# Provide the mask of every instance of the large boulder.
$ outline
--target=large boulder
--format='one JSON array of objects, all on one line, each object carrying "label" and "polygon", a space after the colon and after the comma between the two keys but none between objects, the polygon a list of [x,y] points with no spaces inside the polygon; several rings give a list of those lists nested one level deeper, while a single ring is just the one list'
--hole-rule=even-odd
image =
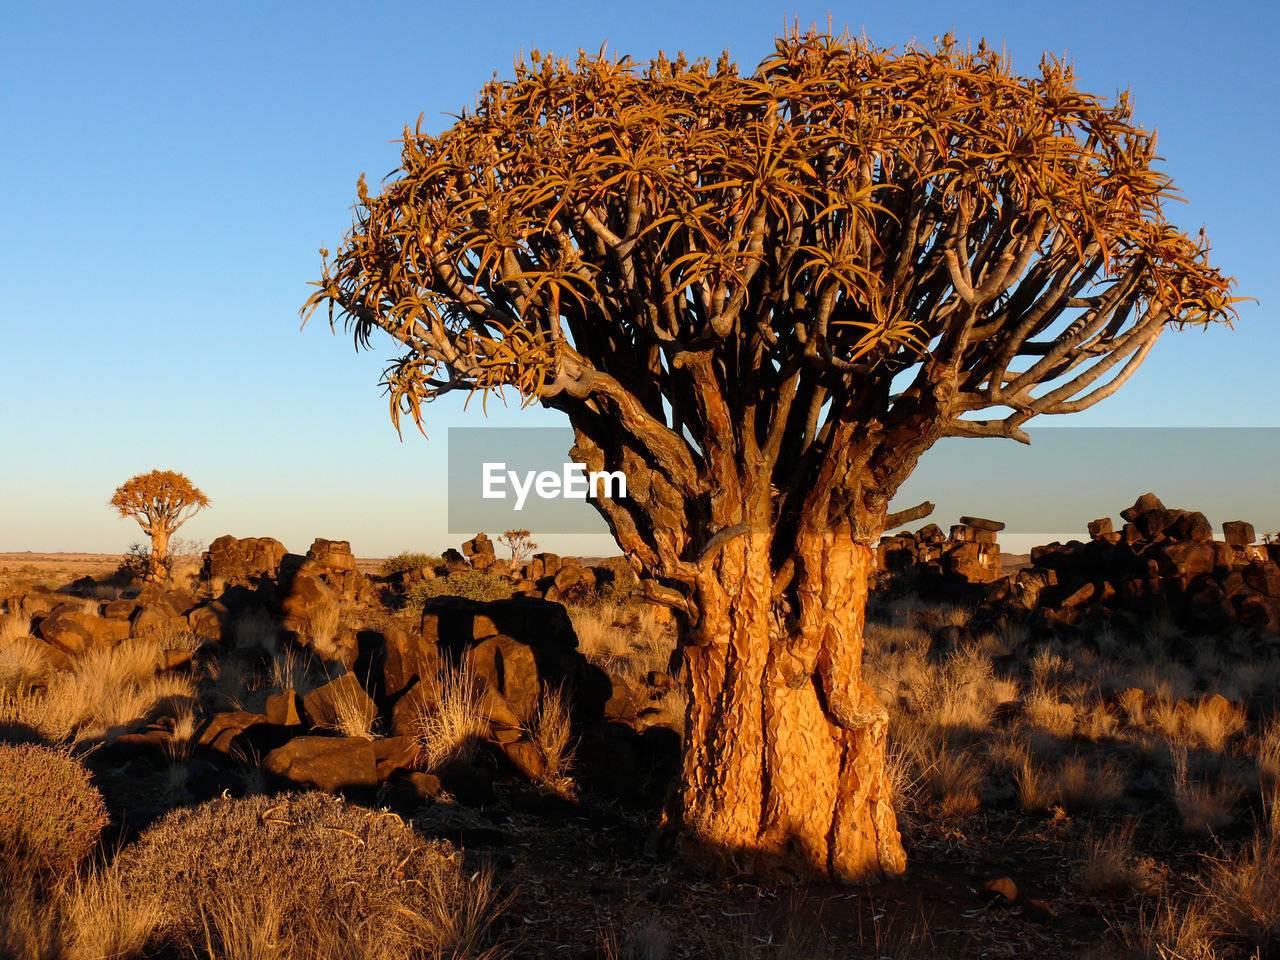
[{"label": "large boulder", "polygon": [[353,673],[347,673],[313,690],[303,697],[303,713],[308,723],[313,727],[337,730],[346,724],[353,724],[362,729],[368,729],[376,713],[376,706]]},{"label": "large boulder", "polygon": [[248,538],[240,539],[227,535],[218,538],[211,543],[205,559],[205,571],[209,579],[227,582],[261,579],[275,579],[279,573],[280,564],[287,552],[280,542],[272,538]]},{"label": "large boulder", "polygon": [[282,784],[295,789],[316,789],[331,793],[371,794],[377,786],[377,758],[372,740],[360,738],[313,736],[304,736],[295,738],[265,755],[262,765],[267,774]]},{"label": "large boulder", "polygon": [[42,639],[72,655],[80,654],[95,646],[115,646],[130,636],[130,624],[119,620],[110,620],[85,611],[79,604],[65,603],[56,607],[40,621],[39,634]]}]

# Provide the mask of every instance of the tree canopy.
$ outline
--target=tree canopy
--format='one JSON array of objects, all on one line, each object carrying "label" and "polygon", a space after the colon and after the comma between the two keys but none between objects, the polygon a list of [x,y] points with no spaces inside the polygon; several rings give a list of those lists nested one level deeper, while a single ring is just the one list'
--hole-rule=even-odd
[{"label": "tree canopy", "polygon": [[197,512],[210,504],[210,499],[181,472],[153,470],[133,477],[117,488],[109,502],[122,517],[137,520],[146,535],[154,537],[158,532],[169,535]]},{"label": "tree canopy", "polygon": [[[387,372],[392,418],[422,417],[421,402],[453,390],[517,389],[524,400],[563,406],[577,423],[606,407],[682,495],[696,492],[718,445],[784,490],[813,481],[852,424],[872,425],[884,444],[921,448],[946,435],[1025,436],[1021,427],[1030,416],[1080,411],[1110,394],[1131,375],[1165,327],[1228,320],[1231,281],[1210,265],[1204,236],[1192,240],[1165,218],[1172,180],[1156,167],[1156,136],[1135,124],[1127,94],[1110,103],[1078,90],[1071,67],[1046,56],[1036,77],[1015,76],[1007,58],[989,48],[961,49],[952,39],[895,53],[847,36],[792,32],[749,77],[731,63],[659,58],[647,64],[583,54],[573,61],[538,54],[480,92],[476,107],[438,136],[405,128],[401,167],[376,196],[360,180],[355,226],[307,304],[341,316],[362,346],[381,328],[407,348]],[[862,496],[874,513],[915,464],[914,456],[899,456]],[[874,444],[862,459],[875,466]]]}]

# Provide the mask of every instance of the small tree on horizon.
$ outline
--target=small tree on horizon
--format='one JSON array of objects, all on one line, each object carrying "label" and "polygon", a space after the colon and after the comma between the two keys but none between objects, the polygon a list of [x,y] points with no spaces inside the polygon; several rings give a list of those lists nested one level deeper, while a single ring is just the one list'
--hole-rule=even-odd
[{"label": "small tree on horizon", "polygon": [[499,541],[510,549],[513,564],[527,559],[537,547],[537,543],[531,539],[531,530],[507,530],[499,537]]},{"label": "small tree on horizon", "polygon": [[906,867],[885,764],[887,713],[862,676],[863,629],[874,545],[889,524],[889,501],[933,442],[949,436],[1028,438],[1022,426],[1034,415],[1082,411],[1115,392],[1134,372],[1166,328],[1229,320],[1231,281],[1208,263],[1208,244],[1176,229],[1162,211],[1172,180],[1156,168],[1155,136],[1134,123],[1127,94],[1110,104],[1077,89],[1071,68],[1047,56],[1034,77],[1015,76],[1006,56],[944,39],[933,49],[882,50],[859,38],[793,30],[750,76],[729,61],[556,59],[538,54],[481,90],[475,108],[437,136],[406,127],[400,168],[375,196],[360,177],[355,224],[303,311],[323,305],[366,346],[380,329],[405,349],[386,372],[393,421],[422,419],[422,403],[452,391],[517,390],[523,399],[563,411],[576,433],[571,455],[590,470],[624,470],[628,498],[594,500],[651,598],[676,610],[688,697],[678,821],[697,848],[753,867],[777,863],[846,881],[899,873]]},{"label": "small tree on horizon", "polygon": [[174,532],[196,513],[211,503],[208,497],[179,472],[155,470],[132,477],[117,489],[108,503],[123,517],[135,519],[152,542],[146,579],[162,583],[169,575],[169,542]]}]

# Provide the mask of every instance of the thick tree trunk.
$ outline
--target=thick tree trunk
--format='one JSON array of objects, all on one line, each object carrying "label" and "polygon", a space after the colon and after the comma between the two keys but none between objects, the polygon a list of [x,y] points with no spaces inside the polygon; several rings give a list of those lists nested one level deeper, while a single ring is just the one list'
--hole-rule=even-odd
[{"label": "thick tree trunk", "polygon": [[148,579],[153,582],[163,583],[167,580],[169,575],[168,546],[170,535],[170,531],[157,527],[151,534],[151,553],[149,563]]},{"label": "thick tree trunk", "polygon": [[689,694],[681,812],[687,833],[704,853],[731,856],[753,871],[778,866],[846,882],[867,881],[902,873],[906,865],[885,770],[887,714],[863,680],[861,664],[871,548],[855,542],[848,529],[805,530],[793,559],[795,609],[783,609],[776,601],[767,530],[743,537],[725,547],[700,584],[701,617],[685,651]]}]

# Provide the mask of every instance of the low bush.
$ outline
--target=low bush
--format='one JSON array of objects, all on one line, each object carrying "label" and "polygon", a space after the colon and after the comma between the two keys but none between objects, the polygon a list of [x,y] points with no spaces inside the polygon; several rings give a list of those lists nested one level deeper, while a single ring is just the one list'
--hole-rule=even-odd
[{"label": "low bush", "polygon": [[7,859],[17,857],[41,869],[58,872],[74,869],[90,854],[109,820],[102,796],[93,784],[85,767],[64,751],[33,744],[16,745],[0,744],[0,850]]},{"label": "low bush", "polygon": [[404,607],[409,610],[420,610],[427,599],[444,596],[457,597],[479,601],[488,601],[507,598],[513,595],[510,581],[477,571],[461,571],[416,584],[405,594]]},{"label": "low bush", "polygon": [[387,577],[413,569],[425,567],[434,568],[443,564],[443,557],[424,553],[403,552],[397,555],[385,559],[380,566],[379,573],[382,577]]},{"label": "low bush", "polygon": [[368,810],[320,793],[270,797],[221,798],[197,807],[176,809],[147,830],[116,859],[113,869],[131,896],[158,903],[166,924],[156,936],[212,956],[240,955],[245,944],[266,937],[278,948],[282,939],[292,947],[270,956],[334,956],[355,943],[377,944],[377,957],[474,957],[482,954],[487,927],[501,905],[484,872],[469,879],[462,871],[461,855],[447,842],[424,840],[393,814]]}]

